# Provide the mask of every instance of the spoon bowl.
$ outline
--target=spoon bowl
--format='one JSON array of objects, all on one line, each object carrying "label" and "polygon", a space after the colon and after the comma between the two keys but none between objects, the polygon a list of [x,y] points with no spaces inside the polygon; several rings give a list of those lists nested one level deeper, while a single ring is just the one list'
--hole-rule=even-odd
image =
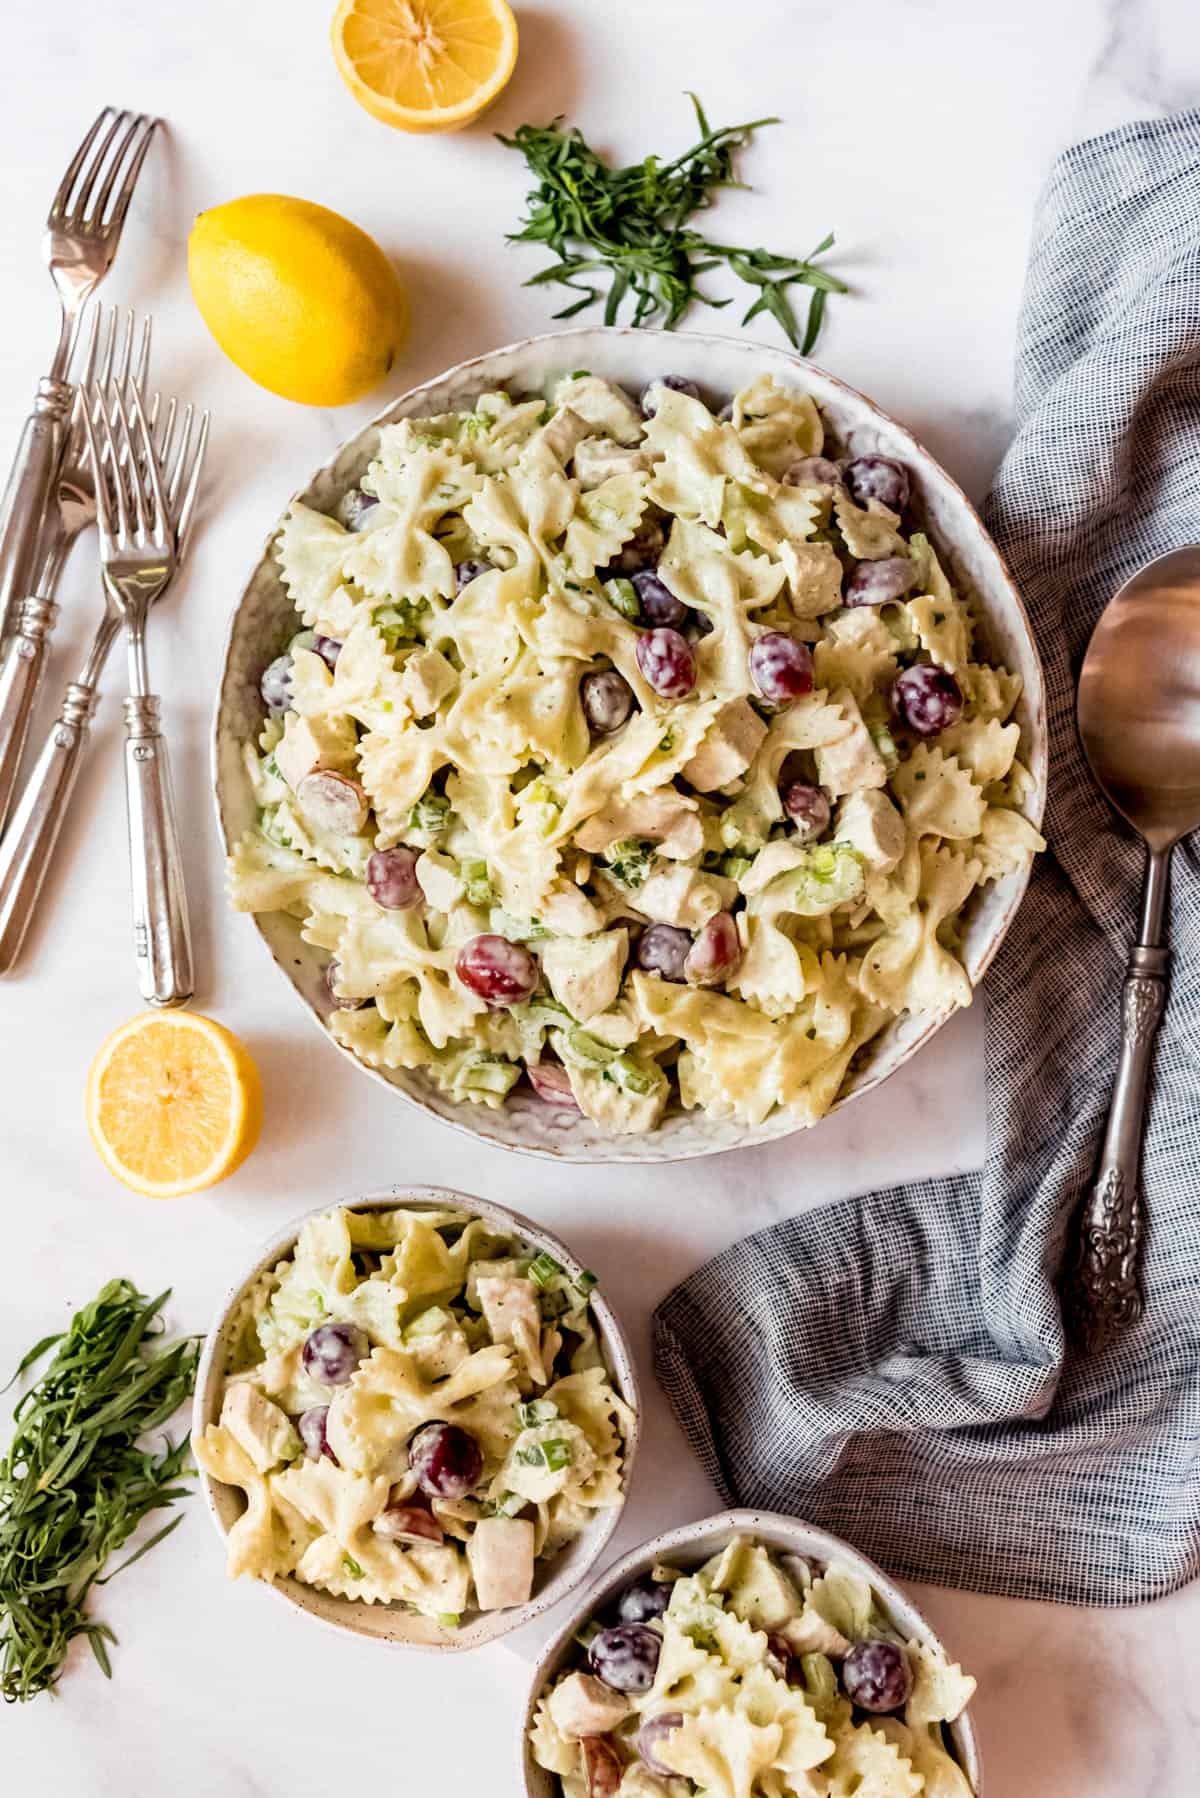
[{"label": "spoon bowl", "polygon": [[1186,547],[1157,558],[1126,582],[1106,607],[1091,638],[1080,675],[1077,712],[1081,740],[1095,779],[1112,803],[1154,851],[1164,851],[1200,824],[1200,547]]}]

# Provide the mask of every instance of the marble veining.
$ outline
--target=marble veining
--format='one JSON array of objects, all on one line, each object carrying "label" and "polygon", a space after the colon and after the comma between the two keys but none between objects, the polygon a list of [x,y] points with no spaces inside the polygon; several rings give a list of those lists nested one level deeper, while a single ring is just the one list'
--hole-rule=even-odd
[{"label": "marble veining", "polygon": [[[250,923],[227,914],[209,798],[208,729],[227,614],[286,496],[389,397],[478,351],[548,328],[551,302],[519,284],[540,265],[537,252],[503,244],[525,191],[522,164],[489,136],[564,111],[620,155],[685,146],[692,86],[720,122],[779,112],[743,165],[753,191],[725,195],[714,221],[732,239],[800,250],[836,229],[836,265],[858,290],[830,307],[819,360],[906,423],[978,500],[1011,430],[1011,357],[1033,201],[1057,151],[1081,135],[1196,100],[1200,45],[1193,0],[1012,0],[1002,7],[951,0],[742,0],[517,2],[524,51],[513,83],[489,118],[455,138],[401,139],[362,114],[343,91],[327,51],[329,0],[205,0],[150,12],[144,0],[7,0],[5,21],[21,62],[0,116],[0,454],[7,454],[53,343],[52,292],[36,255],[46,203],[69,150],[101,102],[157,107],[171,131],[150,162],[106,298],[155,311],[158,373],[215,413],[209,483],[189,571],[153,620],[155,664],[171,726],[200,977],[198,1003],[247,1037],[261,1063],[269,1099],[262,1147],[234,1180],[211,1196],[156,1207],[116,1188],[93,1157],[82,1121],[83,1074],[102,1034],[135,1011],[119,765],[119,663],[114,661],[42,923],[21,976],[0,985],[5,1105],[0,1151],[9,1280],[0,1314],[0,1368],[119,1271],[153,1292],[170,1283],[176,1324],[203,1330],[228,1280],[263,1238],[312,1205],[408,1176],[473,1189],[536,1216],[598,1270],[629,1326],[648,1396],[645,1445],[614,1550],[716,1507],[649,1376],[649,1310],[670,1284],[735,1237],[800,1209],[908,1177],[979,1165],[984,1151],[981,1006],[956,1019],[895,1079],[805,1136],[675,1168],[556,1167],[520,1160],[415,1115],[330,1053],[267,965]],[[6,1712],[0,1730],[0,1788],[73,1798],[306,1798],[347,1788],[517,1793],[507,1755],[539,1633],[451,1665],[327,1635],[246,1586],[225,1583],[219,1547],[196,1500],[173,1538],[104,1591],[100,1606],[120,1636],[111,1686],[81,1653],[57,1701]],[[922,1588],[917,1602],[981,1684],[977,1710],[990,1798],[1192,1798],[1200,1731],[1193,1676],[1200,1626],[1196,1588],[1144,1610],[1094,1614]],[[186,288],[182,246],[194,211],[255,189],[298,193],[348,212],[394,254],[413,289],[413,337],[388,386],[354,408],[308,413],[254,389],[223,360],[198,325]],[[78,659],[96,603],[94,572],[80,553],[65,580],[41,723]],[[696,326],[737,328],[737,308]]]}]

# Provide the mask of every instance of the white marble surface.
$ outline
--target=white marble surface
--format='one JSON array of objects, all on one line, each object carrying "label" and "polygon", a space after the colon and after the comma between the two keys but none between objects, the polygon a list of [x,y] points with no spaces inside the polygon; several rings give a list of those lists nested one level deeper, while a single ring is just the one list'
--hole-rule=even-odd
[{"label": "white marble surface", "polygon": [[[832,305],[819,358],[907,421],[978,495],[1007,440],[1012,343],[1032,202],[1055,151],[1090,130],[1194,101],[1200,86],[1200,38],[1191,0],[1010,0],[1002,7],[951,0],[616,0],[518,6],[524,49],[514,81],[486,124],[450,139],[404,139],[369,120],[343,92],[326,47],[331,0],[200,0],[169,8],[138,0],[5,0],[8,77],[0,120],[0,448],[6,453],[52,341],[51,291],[36,258],[41,216],[58,171],[86,122],[104,101],[160,110],[172,131],[151,161],[108,296],[155,311],[158,373],[216,415],[207,508],[188,574],[155,622],[152,656],[175,744],[201,975],[199,1002],[246,1037],[263,1067],[268,1106],[262,1147],[217,1194],[156,1208],[112,1183],[90,1151],[82,1116],[83,1075],[101,1035],[138,1008],[129,950],[115,672],[27,970],[0,990],[4,1092],[0,1163],[9,1274],[0,1322],[0,1368],[118,1271],[152,1290],[171,1282],[176,1324],[202,1329],[227,1276],[266,1233],[311,1204],[406,1176],[456,1184],[526,1208],[569,1237],[618,1299],[634,1331],[648,1388],[648,1441],[619,1544],[711,1508],[711,1496],[654,1391],[648,1364],[648,1312],[671,1282],[738,1235],[798,1208],[903,1176],[972,1165],[982,1157],[981,1011],[959,1020],[888,1087],[792,1143],[670,1171],[560,1169],[490,1151],[412,1113],[324,1049],[267,965],[250,923],[226,913],[207,789],[207,726],[226,614],[267,529],[295,485],[389,393],[342,413],[304,412],[253,388],[214,349],[189,305],[183,247],[194,211],[248,191],[277,188],[328,203],[357,219],[395,255],[413,289],[415,330],[391,393],[467,355],[547,326],[550,304],[519,285],[538,257],[501,243],[523,195],[522,165],[488,134],[562,111],[621,155],[687,142],[686,86],[698,89],[718,122],[777,111],[786,119],[745,162],[756,193],[727,196],[721,230],[800,251],[832,225],[857,296]],[[516,1792],[511,1741],[527,1663],[501,1646],[451,1664],[327,1636],[251,1588],[229,1586],[199,1502],[174,1537],[104,1593],[100,1606],[121,1637],[112,1686],[81,1656],[53,1700],[5,1713],[0,1730],[0,1787],[87,1798],[307,1795],[347,1788]],[[1184,1798],[1195,1790],[1200,1593],[1135,1612],[1087,1615],[942,1591],[922,1595],[955,1651],[976,1673],[990,1798]],[[68,676],[96,600],[86,556],[71,566],[51,685]]]}]

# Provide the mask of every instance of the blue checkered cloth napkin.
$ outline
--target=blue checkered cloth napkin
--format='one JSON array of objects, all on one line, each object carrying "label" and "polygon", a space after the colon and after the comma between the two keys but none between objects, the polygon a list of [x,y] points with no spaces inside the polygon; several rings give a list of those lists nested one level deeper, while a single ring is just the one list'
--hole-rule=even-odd
[{"label": "blue checkered cloth napkin", "polygon": [[1014,1596],[1094,1604],[1124,1604],[1162,1595],[1200,1572],[1200,851],[1194,838],[1176,849],[1171,906],[1172,986],[1159,1040],[1145,1146],[1145,1316],[1112,1348],[1091,1358],[1067,1345],[1056,1285],[1067,1222],[1094,1170],[1118,1052],[1119,996],[1142,872],[1141,847],[1093,787],[1076,739],[1072,713],[1078,665],[1098,614],[1117,587],[1152,556],[1200,540],[1200,111],[1129,126],[1069,150],[1055,166],[1037,211],[1016,359],[1017,434],[989,499],[989,524],[1029,605],[1047,670],[1052,778],[1045,833],[1051,844],[986,984],[989,1145],[985,1172],[882,1191],[778,1223],[736,1244],[675,1288],[655,1313],[657,1374],[706,1470],[731,1503],[790,1511],[845,1536],[901,1576]]}]

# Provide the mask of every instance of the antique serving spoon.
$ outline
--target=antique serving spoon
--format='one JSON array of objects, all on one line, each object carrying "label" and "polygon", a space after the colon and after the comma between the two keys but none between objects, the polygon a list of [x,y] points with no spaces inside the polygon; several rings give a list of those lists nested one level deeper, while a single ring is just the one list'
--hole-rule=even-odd
[{"label": "antique serving spoon", "polygon": [[1069,1272],[1068,1312],[1088,1347],[1098,1347],[1139,1316],[1138,1255],[1142,1226],[1138,1181],[1144,1110],[1155,1037],[1166,999],[1169,952],[1164,943],[1169,861],[1174,844],[1200,824],[1200,547],[1186,547],[1156,558],[1121,587],[1102,613],[1089,644],[1080,674],[1077,713],[1081,742],[1095,779],[1111,803],[1144,839],[1148,853],[1137,938],[1129,958],[1123,993],[1121,1051],[1099,1165],[1080,1212],[1078,1248]]}]

